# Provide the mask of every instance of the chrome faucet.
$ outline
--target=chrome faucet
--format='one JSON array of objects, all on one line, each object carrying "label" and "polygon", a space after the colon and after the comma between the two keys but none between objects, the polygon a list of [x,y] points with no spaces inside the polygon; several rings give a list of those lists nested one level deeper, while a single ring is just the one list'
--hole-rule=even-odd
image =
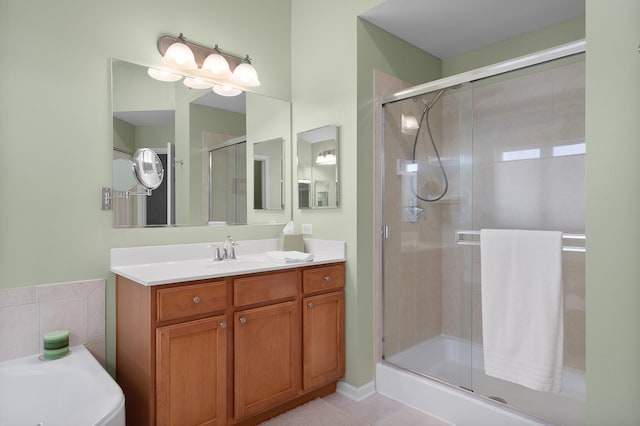
[{"label": "chrome faucet", "polygon": [[223,242],[222,246],[213,244],[206,246],[210,248],[215,248],[215,254],[213,260],[216,261],[220,261],[228,259],[236,259],[235,250],[235,246],[240,245],[231,236],[227,236]]},{"label": "chrome faucet", "polygon": [[236,259],[235,251],[234,247],[239,244],[230,236],[227,236],[223,243],[223,259]]}]

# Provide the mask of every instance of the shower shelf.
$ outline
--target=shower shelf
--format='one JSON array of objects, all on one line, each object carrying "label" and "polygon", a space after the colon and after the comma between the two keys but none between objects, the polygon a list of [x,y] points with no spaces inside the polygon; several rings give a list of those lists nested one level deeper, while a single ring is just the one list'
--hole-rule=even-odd
[{"label": "shower shelf", "polygon": [[[456,230],[456,244],[462,245],[479,246],[480,244],[479,239],[472,239],[475,237],[479,238],[480,235],[480,231],[474,230]],[[575,234],[563,233],[562,237],[564,241],[565,240],[577,240],[586,241],[586,238],[584,234]],[[583,253],[586,252],[586,248],[583,246],[571,246],[563,245],[562,251],[569,252],[579,252]],[[469,237],[466,240],[465,237]]]}]

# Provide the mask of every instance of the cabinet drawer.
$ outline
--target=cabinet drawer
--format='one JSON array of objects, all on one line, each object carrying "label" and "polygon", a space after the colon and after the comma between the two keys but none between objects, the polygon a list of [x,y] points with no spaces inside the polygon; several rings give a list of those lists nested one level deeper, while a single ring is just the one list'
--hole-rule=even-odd
[{"label": "cabinet drawer", "polygon": [[234,279],[234,305],[240,306],[272,301],[294,297],[297,295],[297,272],[292,271]]},{"label": "cabinet drawer", "polygon": [[157,291],[157,319],[159,322],[208,313],[220,310],[225,309],[227,300],[227,286],[225,281],[215,281],[199,284],[161,289]]},{"label": "cabinet drawer", "polygon": [[344,265],[333,265],[331,266],[307,269],[303,271],[303,289],[304,293],[311,293],[325,290],[336,289],[340,289],[344,287],[344,280],[345,270]]}]

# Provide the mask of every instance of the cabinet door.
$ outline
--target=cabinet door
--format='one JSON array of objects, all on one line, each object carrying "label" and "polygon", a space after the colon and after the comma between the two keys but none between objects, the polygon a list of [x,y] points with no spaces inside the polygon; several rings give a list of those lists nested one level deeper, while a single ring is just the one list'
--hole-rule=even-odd
[{"label": "cabinet door", "polygon": [[303,299],[303,388],[306,390],[334,382],[344,375],[344,292],[339,291]]},{"label": "cabinet door", "polygon": [[235,418],[239,419],[268,409],[296,396],[299,389],[300,375],[299,306],[297,302],[293,301],[237,312],[234,317],[234,374]]},{"label": "cabinet door", "polygon": [[224,315],[162,327],[156,330],[156,425],[178,425],[182,426],[197,425],[224,425],[226,420],[227,352],[227,328]]}]

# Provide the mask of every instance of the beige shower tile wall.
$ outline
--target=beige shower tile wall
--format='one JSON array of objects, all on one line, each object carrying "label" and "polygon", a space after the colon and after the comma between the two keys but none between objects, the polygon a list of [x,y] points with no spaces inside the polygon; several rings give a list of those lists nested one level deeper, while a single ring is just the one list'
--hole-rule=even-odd
[{"label": "beige shower tile wall", "polygon": [[70,333],[70,346],[84,344],[103,365],[105,357],[105,279],[92,280],[34,286],[33,287],[4,289],[0,290],[0,353],[0,361],[42,353],[42,336],[48,331],[58,329],[67,329]]},{"label": "beige shower tile wall", "polygon": [[[440,206],[420,204],[425,210],[415,223],[408,220],[406,210],[412,199],[408,176],[397,173],[397,160],[410,160],[415,132],[403,132],[401,128],[401,114],[412,115],[419,120],[422,110],[423,102],[405,101],[386,106],[385,129],[385,198],[384,223],[390,227],[390,237],[384,241],[385,266],[384,275],[384,317],[385,357],[393,355],[440,334],[442,315],[442,264]],[[422,194],[440,192],[439,186],[427,187],[418,183],[418,191]],[[433,123],[437,123],[433,128],[434,137],[440,133],[440,113],[434,110]],[[419,169],[428,169],[428,156],[420,155]],[[421,150],[428,140],[426,131],[420,135]]]}]

